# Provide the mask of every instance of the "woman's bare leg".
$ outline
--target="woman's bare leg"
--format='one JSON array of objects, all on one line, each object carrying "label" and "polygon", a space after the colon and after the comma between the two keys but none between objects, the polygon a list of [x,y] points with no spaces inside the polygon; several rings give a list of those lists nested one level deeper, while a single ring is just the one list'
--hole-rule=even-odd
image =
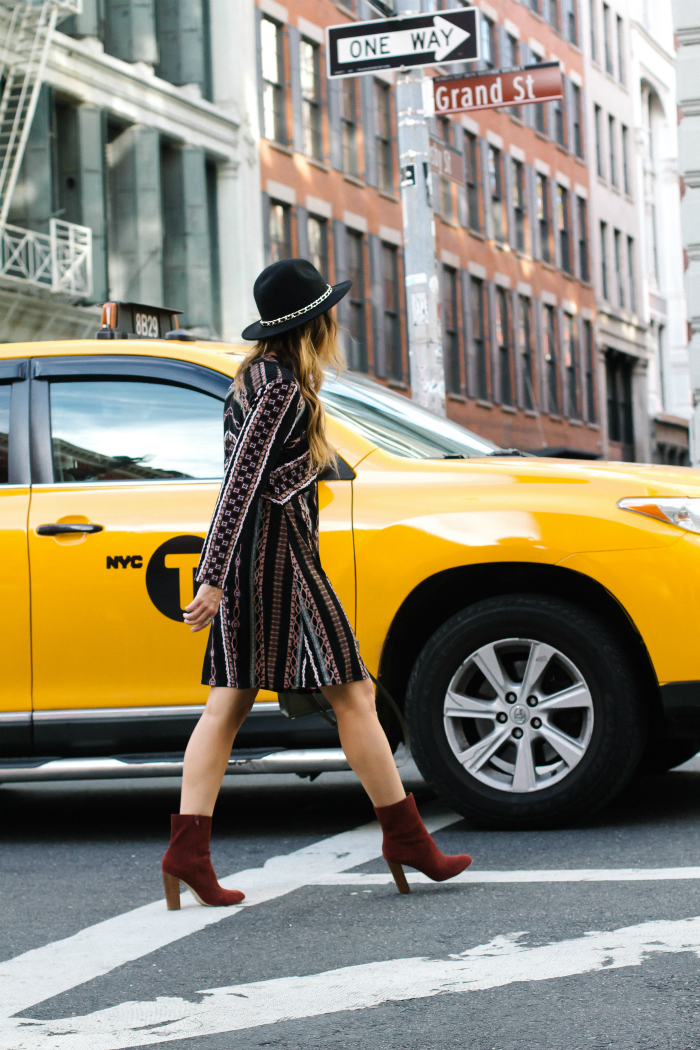
[{"label": "woman's bare leg", "polygon": [[360,780],[374,806],[379,807],[390,805],[403,800],[406,796],[387,738],[377,717],[374,690],[370,679],[343,685],[322,687],[322,692],[331,704],[337,718],[341,744],[349,764]]},{"label": "woman's bare leg", "polygon": [[252,707],[258,692],[257,688],[244,690],[214,686],[210,692],[204,711],[191,736],[184,757],[180,813],[212,816],[214,808],[236,734]]}]

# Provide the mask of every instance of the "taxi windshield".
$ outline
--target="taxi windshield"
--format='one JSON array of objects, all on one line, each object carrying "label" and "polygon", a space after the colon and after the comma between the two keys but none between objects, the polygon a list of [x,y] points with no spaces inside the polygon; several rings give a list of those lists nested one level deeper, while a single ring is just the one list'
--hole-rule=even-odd
[{"label": "taxi windshield", "polygon": [[445,419],[434,415],[404,396],[387,389],[361,375],[344,373],[339,379],[327,375],[321,393],[321,398],[331,416],[350,426],[380,448],[395,455],[413,459],[468,458],[489,456],[500,451],[496,445]]}]

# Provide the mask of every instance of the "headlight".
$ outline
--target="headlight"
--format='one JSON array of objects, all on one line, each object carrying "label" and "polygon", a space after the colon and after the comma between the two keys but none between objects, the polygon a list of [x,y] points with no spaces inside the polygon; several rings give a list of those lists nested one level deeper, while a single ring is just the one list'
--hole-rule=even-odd
[{"label": "headlight", "polygon": [[665,498],[626,498],[618,501],[617,506],[621,509],[629,510],[684,529],[696,533],[700,533],[700,498]]}]

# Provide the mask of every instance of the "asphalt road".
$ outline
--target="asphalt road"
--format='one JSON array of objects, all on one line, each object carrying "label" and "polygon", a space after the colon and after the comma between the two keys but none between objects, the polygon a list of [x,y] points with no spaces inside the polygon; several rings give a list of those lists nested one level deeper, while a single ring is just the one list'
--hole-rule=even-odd
[{"label": "asphalt road", "polygon": [[101,1050],[165,1044],[175,1050],[240,1050],[264,1046],[305,1050],[580,1050],[697,1050],[700,1046],[700,783],[700,759],[674,772],[634,782],[615,805],[582,826],[550,832],[506,833],[473,829],[433,798],[411,765],[404,769],[405,780],[429,818],[442,827],[435,836],[443,850],[471,852],[476,861],[462,884],[416,885],[411,896],[400,896],[385,875],[371,808],[351,774],[324,775],[312,784],[294,777],[228,777],[215,815],[213,857],[220,878],[237,873],[249,897],[242,909],[202,909],[185,896],[179,913],[166,913],[161,902],[160,861],[179,788],[176,780],[0,786],[0,1050]]}]

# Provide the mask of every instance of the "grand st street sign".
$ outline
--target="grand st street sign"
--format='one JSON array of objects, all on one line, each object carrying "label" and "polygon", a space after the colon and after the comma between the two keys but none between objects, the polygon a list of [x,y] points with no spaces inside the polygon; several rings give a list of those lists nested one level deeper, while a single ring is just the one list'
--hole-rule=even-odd
[{"label": "grand st street sign", "polygon": [[474,60],[479,57],[478,11],[475,7],[436,14],[362,22],[352,22],[327,28],[328,77],[350,76],[382,70],[438,64],[442,65]]}]

